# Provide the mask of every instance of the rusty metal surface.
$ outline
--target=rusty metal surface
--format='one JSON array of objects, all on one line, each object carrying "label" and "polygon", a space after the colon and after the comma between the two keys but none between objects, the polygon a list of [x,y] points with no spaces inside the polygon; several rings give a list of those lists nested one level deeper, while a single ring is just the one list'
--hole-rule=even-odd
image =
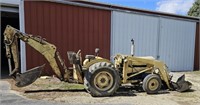
[{"label": "rusty metal surface", "polygon": [[[40,1],[25,1],[24,5],[25,7],[25,32],[28,33],[41,36],[47,39],[51,43],[56,44],[57,48],[68,67],[69,67],[69,62],[67,59],[67,51],[78,51],[80,48],[82,51],[82,57],[85,57],[85,54],[93,54],[96,47],[100,48],[100,56],[110,59],[110,35],[111,13],[110,11],[94,9],[68,5],[56,3]],[[27,69],[47,62],[44,57],[28,46],[26,46],[27,56],[26,54],[27,64]],[[50,66],[46,66],[45,70],[45,74],[51,75],[52,73]]]}]

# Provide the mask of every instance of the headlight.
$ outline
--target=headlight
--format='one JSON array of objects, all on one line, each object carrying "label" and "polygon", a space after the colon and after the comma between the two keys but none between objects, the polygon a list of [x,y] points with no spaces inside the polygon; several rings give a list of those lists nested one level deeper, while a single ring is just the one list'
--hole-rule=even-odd
[{"label": "headlight", "polygon": [[159,69],[157,69],[154,71],[157,75],[159,73]]}]

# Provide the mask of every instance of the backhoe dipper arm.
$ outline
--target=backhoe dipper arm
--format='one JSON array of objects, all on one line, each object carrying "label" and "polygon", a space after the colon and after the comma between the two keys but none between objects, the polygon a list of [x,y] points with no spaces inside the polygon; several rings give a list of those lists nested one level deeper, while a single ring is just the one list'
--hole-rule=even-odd
[{"label": "backhoe dipper arm", "polygon": [[[11,56],[11,51],[13,57],[15,69],[9,74],[13,76],[14,74],[18,73],[19,69],[19,57],[18,44],[18,40],[16,39],[19,39],[23,41],[29,45],[43,55],[49,63],[55,73],[60,80],[64,80],[67,81],[69,72],[68,72],[66,67],[58,52],[56,50],[56,46],[52,44],[51,44],[40,37],[34,37],[34,36],[23,33],[16,29],[8,25],[5,30],[4,33],[4,40],[6,47],[6,55],[10,63]],[[65,72],[64,74],[61,74],[61,72],[59,68],[56,60],[55,57],[56,57],[60,58],[58,59]],[[11,70],[11,65],[10,67]],[[10,65],[12,64],[8,64]]]}]

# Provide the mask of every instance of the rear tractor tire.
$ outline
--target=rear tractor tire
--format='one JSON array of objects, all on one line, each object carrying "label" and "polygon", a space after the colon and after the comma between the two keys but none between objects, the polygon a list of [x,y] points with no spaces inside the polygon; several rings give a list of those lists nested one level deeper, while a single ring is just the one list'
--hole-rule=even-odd
[{"label": "rear tractor tire", "polygon": [[120,83],[119,73],[115,70],[112,64],[105,62],[98,62],[89,67],[89,71],[86,72],[84,78],[84,85],[86,90],[94,97],[110,96],[114,94],[119,87]]},{"label": "rear tractor tire", "polygon": [[147,92],[147,94],[154,94],[158,93],[158,92],[161,88],[162,83],[160,77],[158,75],[154,74],[150,74],[146,76],[143,81],[143,90]]}]

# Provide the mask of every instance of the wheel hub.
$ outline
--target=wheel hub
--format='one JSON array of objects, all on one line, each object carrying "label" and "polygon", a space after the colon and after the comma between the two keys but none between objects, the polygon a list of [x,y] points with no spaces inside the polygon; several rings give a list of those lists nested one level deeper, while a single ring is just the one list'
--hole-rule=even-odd
[{"label": "wheel hub", "polygon": [[103,78],[99,81],[101,81],[101,83],[105,83],[106,82],[105,78]]},{"label": "wheel hub", "polygon": [[109,72],[103,71],[101,72],[99,72],[94,78],[94,86],[98,89],[102,91],[105,91],[111,88],[114,81],[113,82],[113,77],[112,76]]},{"label": "wheel hub", "polygon": [[159,84],[157,80],[155,79],[153,79],[149,81],[149,89],[152,90],[156,90],[159,86]]}]

